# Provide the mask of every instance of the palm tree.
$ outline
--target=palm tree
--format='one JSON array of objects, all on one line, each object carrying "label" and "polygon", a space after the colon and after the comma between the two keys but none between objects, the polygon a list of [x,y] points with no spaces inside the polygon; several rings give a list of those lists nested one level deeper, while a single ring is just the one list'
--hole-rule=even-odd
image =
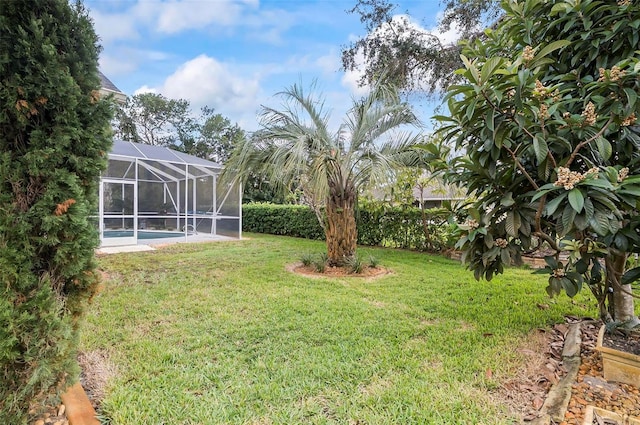
[{"label": "palm tree", "polygon": [[232,175],[235,181],[244,180],[252,173],[263,173],[272,181],[287,187],[294,183],[300,187],[306,200],[316,212],[325,232],[328,258],[331,265],[342,265],[355,255],[357,236],[355,209],[358,194],[364,187],[389,180],[398,167],[416,162],[419,155],[414,148],[421,140],[419,136],[406,131],[403,126],[420,124],[407,103],[401,102],[395,89],[381,85],[374,87],[368,96],[355,102],[337,132],[331,133],[328,128],[329,115],[323,111],[324,104],[304,92],[298,84],[278,94],[284,99],[284,110],[263,107],[261,118],[262,128],[252,139],[238,145],[226,166],[226,176]]}]

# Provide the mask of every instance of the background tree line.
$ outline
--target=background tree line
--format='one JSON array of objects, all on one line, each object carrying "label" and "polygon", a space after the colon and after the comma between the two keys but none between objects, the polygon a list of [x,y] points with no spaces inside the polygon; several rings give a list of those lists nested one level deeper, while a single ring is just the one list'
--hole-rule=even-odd
[{"label": "background tree line", "polygon": [[193,116],[190,102],[185,99],[169,99],[160,94],[152,93],[141,93],[128,98],[125,104],[117,109],[114,124],[115,137],[122,140],[168,147],[191,155],[221,163],[225,162],[228,158],[235,145],[246,137],[246,133],[236,124],[232,124],[230,120],[208,106],[202,107],[198,116]]}]

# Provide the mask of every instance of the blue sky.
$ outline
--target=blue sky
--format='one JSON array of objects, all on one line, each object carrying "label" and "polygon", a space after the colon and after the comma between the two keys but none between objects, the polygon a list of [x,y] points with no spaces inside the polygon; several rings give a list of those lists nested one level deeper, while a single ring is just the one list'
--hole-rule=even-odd
[{"label": "blue sky", "polygon": [[[345,12],[354,6],[355,0],[86,0],[103,48],[100,61],[101,70],[127,95],[143,91],[153,91],[171,98],[187,98],[195,108],[208,105],[249,131],[258,129],[257,115],[261,105],[278,106],[280,101],[273,94],[299,81],[307,87],[315,78],[326,99],[326,106],[332,110],[332,123],[338,123],[354,97],[362,95],[364,90],[356,85],[358,74],[340,72],[340,50],[355,37],[366,34],[358,16]],[[438,0],[411,0],[399,2],[398,14],[410,10],[413,22],[428,31],[434,31],[440,6]],[[433,104],[421,108],[421,114],[427,126]]]}]

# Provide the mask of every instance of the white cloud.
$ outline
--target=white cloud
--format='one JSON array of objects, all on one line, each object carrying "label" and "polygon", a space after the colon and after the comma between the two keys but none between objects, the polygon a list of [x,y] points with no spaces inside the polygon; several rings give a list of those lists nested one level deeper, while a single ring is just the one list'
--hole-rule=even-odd
[{"label": "white cloud", "polygon": [[143,86],[139,88],[134,91],[134,95],[144,94],[145,93],[157,93],[157,89],[150,87],[146,85],[143,85]]},{"label": "white cloud", "polygon": [[359,97],[366,95],[369,92],[370,88],[368,85],[361,86],[359,82],[364,74],[362,66],[364,62],[364,58],[362,54],[358,53],[356,58],[356,62],[359,66],[354,70],[347,70],[341,78],[341,82],[342,86],[348,89],[352,95],[352,96]]},{"label": "white cloud", "polygon": [[273,45],[282,45],[285,41],[282,35],[301,19],[286,11],[281,9],[276,10],[261,10],[256,14],[244,14],[242,21],[242,26],[247,28],[248,31],[246,35],[250,39]]},{"label": "white cloud", "polygon": [[96,10],[91,10],[90,13],[94,21],[95,32],[99,35],[102,44],[109,44],[117,40],[126,39],[124,40],[137,39],[139,36],[136,21],[128,14],[119,14],[121,13],[111,14],[103,13]]},{"label": "white cloud", "polygon": [[[96,31],[100,36],[103,43],[108,44],[120,40],[126,40],[139,39],[143,28],[165,34],[174,34],[193,29],[202,29],[210,26],[233,27],[246,25],[245,21],[251,10],[258,8],[259,0],[227,0],[205,1],[174,0],[162,1],[138,1],[134,2],[125,2],[127,8],[114,12],[105,11],[100,3],[96,2],[90,10],[90,15],[94,19]],[[272,23],[279,22],[275,16],[267,20]]]},{"label": "white cloud", "polygon": [[321,69],[324,74],[333,74],[339,71],[341,67],[341,62],[340,58],[338,54],[334,49],[327,54],[319,57],[315,61],[315,65]]},{"label": "white cloud", "polygon": [[[391,25],[386,23],[374,30],[366,36],[369,40],[379,38],[384,44],[388,38],[394,38],[398,32],[398,28],[403,28],[404,30],[400,32],[400,37],[406,39],[410,36],[412,41],[417,42],[424,43],[424,45],[437,45],[438,42],[443,45],[455,44],[460,39],[461,33],[458,27],[454,25],[447,31],[442,32],[437,26],[429,29],[425,28],[415,21],[409,15],[400,14],[392,16]],[[367,93],[370,87],[366,86],[360,86],[359,82],[363,75],[364,62],[364,58],[361,52],[358,52],[355,61],[357,65],[356,69],[352,71],[346,71],[341,80],[343,86],[351,90],[354,95],[361,96]],[[349,38],[351,42],[358,40],[350,35]],[[443,18],[440,12],[438,19]],[[421,77],[426,76],[422,73]]]},{"label": "white cloud", "polygon": [[173,58],[173,55],[163,51],[140,49],[128,47],[116,46],[101,53],[99,62],[101,71],[107,75],[113,76],[124,75],[133,72],[142,64],[156,62],[163,62],[168,61]]},{"label": "white cloud", "polygon": [[258,40],[261,42],[273,45],[283,45],[282,32],[284,31],[280,28],[272,28],[268,30],[256,31],[250,35],[251,39]]},{"label": "white cloud", "polygon": [[115,57],[111,55],[107,54],[103,52],[100,56],[99,63],[100,70],[106,75],[113,77],[121,75],[125,75],[136,70],[139,64],[133,62],[127,61],[123,61],[121,57]]},{"label": "white cloud", "polygon": [[342,85],[350,91],[354,96],[359,97],[366,95],[369,91],[369,85],[360,85],[359,81],[362,75],[362,72],[357,70],[353,71],[348,70],[350,71],[346,71],[341,80]]},{"label": "white cloud", "polygon": [[[443,32],[437,27],[426,30],[431,34],[437,36],[440,40],[442,44],[455,44],[460,40],[462,33],[457,23],[453,23],[448,31]],[[439,12],[436,17],[437,21],[441,21],[444,16],[444,12]],[[480,30],[481,26],[478,23],[478,29]]]},{"label": "white cloud", "polygon": [[259,107],[261,91],[259,79],[255,76],[244,77],[237,74],[230,64],[220,62],[213,58],[205,55],[201,55],[183,64],[158,87],[141,86],[136,92],[153,92],[160,93],[169,98],[190,100],[192,107],[196,110],[206,105],[248,129],[254,129],[257,125],[255,119],[256,113]]},{"label": "white cloud", "polygon": [[[442,32],[437,26],[429,29],[425,28],[413,19],[410,15],[399,14],[392,17],[392,26],[405,27],[411,31],[409,32],[406,31],[402,33],[407,38],[410,34],[414,39],[421,36],[425,43],[428,43],[431,37],[437,37],[442,45],[451,44],[455,44],[459,39],[461,34],[459,30],[455,25],[446,32]],[[384,34],[392,31],[390,27],[386,25],[375,30],[368,36],[371,37],[384,36]],[[443,14],[439,13],[438,17],[441,18]]]},{"label": "white cloud", "polygon": [[348,41],[351,43],[353,43],[359,40],[360,38],[361,37],[355,34],[351,33],[350,33],[348,37]]},{"label": "white cloud", "polygon": [[172,34],[176,33],[189,29],[196,29],[203,28],[209,25],[214,24],[222,26],[234,26],[240,23],[242,19],[242,14],[246,6],[255,6],[258,2],[251,0],[240,1],[226,0],[218,0],[214,2],[200,1],[187,1],[174,0],[161,3],[158,8],[157,27],[160,32]]}]

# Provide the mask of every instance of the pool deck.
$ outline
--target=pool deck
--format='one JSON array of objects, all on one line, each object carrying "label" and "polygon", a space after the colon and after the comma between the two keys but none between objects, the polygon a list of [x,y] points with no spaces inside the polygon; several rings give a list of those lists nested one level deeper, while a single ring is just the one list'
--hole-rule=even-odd
[{"label": "pool deck", "polygon": [[153,247],[148,245],[128,245],[126,246],[117,246],[101,247],[96,250],[96,254],[102,255],[106,254],[129,253],[133,252],[152,251],[157,249]]},{"label": "pool deck", "polygon": [[241,239],[222,236],[218,235],[199,234],[197,235],[190,235],[187,237],[182,236],[173,238],[168,238],[148,239],[140,240],[138,245],[131,245],[115,246],[101,247],[96,250],[96,254],[102,255],[106,254],[127,253],[149,251],[153,251],[160,247],[178,243],[193,243],[219,241],[237,241]]}]

